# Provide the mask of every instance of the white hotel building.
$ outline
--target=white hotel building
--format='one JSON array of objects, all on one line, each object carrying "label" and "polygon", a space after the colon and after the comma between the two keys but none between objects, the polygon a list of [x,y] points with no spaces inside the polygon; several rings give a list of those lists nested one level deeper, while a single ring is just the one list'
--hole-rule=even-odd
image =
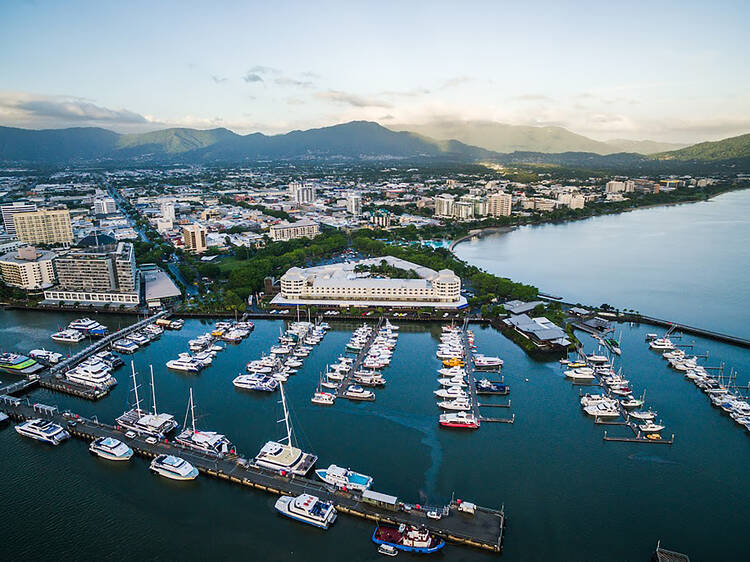
[{"label": "white hotel building", "polygon": [[[272,300],[272,304],[279,305],[376,306],[399,307],[431,307],[445,309],[453,309],[465,307],[468,301],[461,295],[461,280],[453,271],[445,269],[438,272],[391,256],[327,265],[305,269],[291,268],[280,279],[280,293]],[[416,271],[419,279],[395,279],[371,277],[369,273],[354,272],[357,265],[378,265],[385,260],[389,265],[402,269]]]}]

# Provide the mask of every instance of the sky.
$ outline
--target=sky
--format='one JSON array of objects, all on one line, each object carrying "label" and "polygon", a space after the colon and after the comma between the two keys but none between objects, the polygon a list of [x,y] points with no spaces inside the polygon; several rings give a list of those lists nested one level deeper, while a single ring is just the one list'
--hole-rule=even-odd
[{"label": "sky", "polygon": [[718,139],[750,132],[750,2],[632,1],[627,2],[443,1],[253,2],[132,1],[6,1],[0,2],[0,125],[40,129],[76,126],[99,126],[120,132],[140,132],[174,126],[206,128],[225,127],[242,134],[258,131],[273,134],[363,119],[389,126],[447,120],[479,120],[521,125],[557,125],[597,139],[646,139],[685,143]]}]

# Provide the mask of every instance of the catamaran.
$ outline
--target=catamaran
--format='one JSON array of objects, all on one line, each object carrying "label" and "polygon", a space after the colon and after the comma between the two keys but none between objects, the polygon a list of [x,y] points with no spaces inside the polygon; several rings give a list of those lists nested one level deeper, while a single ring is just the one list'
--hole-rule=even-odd
[{"label": "catamaran", "polygon": [[125,412],[116,419],[117,428],[122,429],[131,430],[137,433],[156,437],[160,439],[163,438],[177,427],[177,422],[171,414],[157,412],[156,404],[154,380],[153,375],[153,369],[151,366],[151,380],[152,394],[153,414],[141,409],[138,393],[138,387],[133,362],[131,361],[133,388],[135,399],[135,407]]},{"label": "catamaran", "polygon": [[309,472],[317,461],[317,456],[313,454],[304,452],[294,445],[292,430],[287,407],[283,384],[279,384],[282,405],[284,416],[282,420],[278,420],[279,424],[284,421],[286,429],[286,437],[278,441],[268,441],[256,456],[254,461],[257,466],[279,472],[284,475],[289,474],[304,476]]},{"label": "catamaran", "polygon": [[369,489],[373,482],[373,478],[369,476],[332,464],[326,469],[319,469],[314,472],[321,480],[338,488],[355,491],[363,491]]},{"label": "catamaran", "polygon": [[5,352],[0,355],[0,370],[21,376],[27,376],[35,374],[46,367],[32,358],[20,354]]},{"label": "catamaran", "polygon": [[[223,435],[212,431],[200,431],[196,430],[195,422],[194,405],[192,388],[190,388],[188,405],[183,426],[183,431],[177,435],[176,442],[186,447],[200,451],[211,455],[222,456],[230,452],[234,452],[234,448],[230,441]],[[191,426],[187,426],[187,419],[189,413],[192,421]]]},{"label": "catamaran", "polygon": [[133,450],[121,441],[111,437],[101,437],[91,442],[89,449],[91,453],[107,460],[118,461],[127,461],[133,456]]},{"label": "catamaran", "polygon": [[185,460],[179,457],[168,455],[159,455],[153,459],[150,465],[150,470],[157,474],[170,479],[183,481],[195,479],[198,475],[198,470]]},{"label": "catamaran", "polygon": [[337,514],[332,503],[322,501],[318,497],[308,494],[303,494],[296,497],[286,496],[282,496],[275,502],[275,509],[285,516],[320,528],[327,529],[335,521]]},{"label": "catamaran", "polygon": [[70,437],[69,433],[63,429],[60,425],[56,424],[51,421],[42,419],[31,419],[15,426],[16,432],[21,435],[27,437],[40,441],[55,445],[59,444]]}]

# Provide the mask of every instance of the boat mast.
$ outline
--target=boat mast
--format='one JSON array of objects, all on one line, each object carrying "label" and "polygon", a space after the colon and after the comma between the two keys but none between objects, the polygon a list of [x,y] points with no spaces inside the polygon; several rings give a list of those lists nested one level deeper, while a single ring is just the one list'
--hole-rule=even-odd
[{"label": "boat mast", "polygon": [[134,367],[134,362],[135,361],[131,360],[131,365],[133,384],[134,391],[135,397],[135,403],[136,411],[140,412],[140,403],[138,394],[137,387],[136,375]]},{"label": "boat mast", "polygon": [[151,382],[152,392],[152,398],[154,415],[156,416],[157,414],[156,402],[155,393],[154,376],[153,371],[153,367],[151,364],[150,367]]},{"label": "boat mast", "polygon": [[281,394],[282,404],[284,415],[284,419],[278,422],[284,421],[285,423],[287,435],[286,440],[288,445],[292,447],[292,431],[289,420],[289,415],[288,411],[282,382],[279,382],[279,386]]},{"label": "boat mast", "polygon": [[195,425],[194,406],[192,387],[190,389],[190,408],[192,420],[192,425],[193,435],[197,434],[196,433]]}]

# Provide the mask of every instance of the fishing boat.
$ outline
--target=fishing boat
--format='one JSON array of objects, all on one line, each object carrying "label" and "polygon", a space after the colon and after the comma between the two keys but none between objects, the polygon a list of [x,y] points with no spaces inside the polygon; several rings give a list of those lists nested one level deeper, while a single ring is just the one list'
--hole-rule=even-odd
[{"label": "fishing boat", "polygon": [[125,412],[116,419],[116,429],[121,430],[130,430],[143,435],[151,436],[161,439],[174,430],[178,425],[173,415],[166,413],[158,413],[156,405],[154,377],[153,376],[153,368],[151,368],[151,381],[153,413],[141,409],[135,372],[134,367],[134,363],[131,361],[133,388],[135,399],[135,403],[133,408]]},{"label": "fishing boat", "polygon": [[467,429],[477,429],[480,425],[480,419],[471,412],[467,411],[458,411],[456,412],[441,414],[439,417],[439,424],[444,427]]},{"label": "fishing boat", "polygon": [[150,470],[155,473],[162,476],[173,480],[186,481],[195,479],[198,475],[198,470],[187,461],[179,457],[171,455],[166,455],[162,454],[154,458],[150,464]]},{"label": "fishing boat", "polygon": [[292,519],[324,529],[328,529],[330,525],[334,523],[337,515],[336,511],[332,503],[322,501],[317,497],[310,494],[302,494],[296,497],[286,496],[282,496],[275,502],[275,509],[283,515]]},{"label": "fishing boat", "polygon": [[362,386],[356,385],[350,385],[344,393],[344,397],[351,400],[362,401],[375,401],[375,394],[369,390],[365,390]]},{"label": "fishing boat", "polygon": [[100,437],[91,442],[88,450],[93,454],[107,460],[118,461],[127,461],[133,456],[133,450],[121,441],[111,437]]},{"label": "fishing boat", "polygon": [[6,352],[0,355],[0,370],[9,373],[21,376],[26,376],[33,375],[46,368],[34,359],[21,354]]},{"label": "fishing boat", "polygon": [[319,469],[315,471],[316,475],[323,481],[338,488],[353,491],[363,491],[370,488],[373,481],[372,477],[332,464],[326,469]]},{"label": "fishing boat", "polygon": [[[221,457],[228,453],[233,453],[234,449],[233,445],[224,435],[211,431],[200,431],[196,430],[193,396],[192,388],[190,388],[189,399],[182,431],[176,437],[176,442],[185,447],[199,451],[207,454]],[[187,426],[187,420],[189,414],[191,417],[191,425]]]},{"label": "fishing boat", "polygon": [[23,436],[54,445],[57,445],[70,437],[69,433],[59,425],[48,420],[40,419],[30,419],[15,426],[16,432]]},{"label": "fishing boat", "polygon": [[445,541],[433,535],[426,529],[404,524],[400,524],[398,527],[387,525],[379,525],[375,530],[372,536],[372,540],[377,544],[385,544],[393,547],[399,550],[423,554],[436,552],[445,546]]},{"label": "fishing boat", "polygon": [[278,472],[284,475],[290,474],[304,477],[312,468],[317,461],[317,456],[303,451],[294,445],[293,433],[286,402],[283,384],[279,384],[283,416],[279,423],[284,422],[286,429],[286,436],[278,441],[268,441],[261,449],[254,459],[254,465]]},{"label": "fishing boat", "polygon": [[54,341],[65,343],[78,343],[83,340],[87,337],[81,332],[71,329],[65,329],[51,334],[50,338]]}]

